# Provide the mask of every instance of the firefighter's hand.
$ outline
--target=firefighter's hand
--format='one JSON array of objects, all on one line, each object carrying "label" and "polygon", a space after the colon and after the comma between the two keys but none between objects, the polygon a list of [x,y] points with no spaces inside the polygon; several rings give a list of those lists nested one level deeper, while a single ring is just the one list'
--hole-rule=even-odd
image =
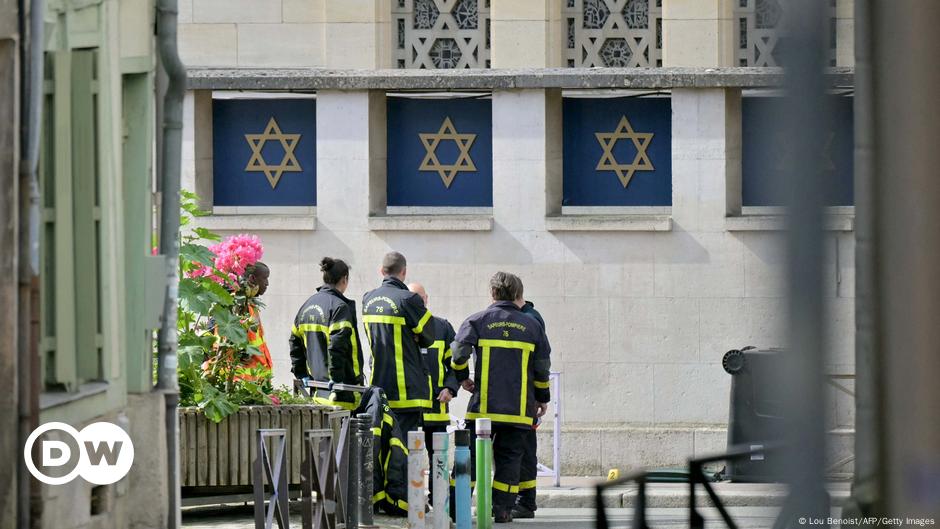
[{"label": "firefighter's hand", "polygon": [[473,392],[475,388],[475,383],[469,378],[461,382],[461,387],[467,391],[472,393]]},{"label": "firefighter's hand", "polygon": [[442,389],[437,398],[438,402],[446,403],[450,402],[453,398],[450,392],[447,388]]},{"label": "firefighter's hand", "polygon": [[544,403],[538,402],[536,404],[536,418],[541,417],[545,415],[548,409],[548,403]]}]

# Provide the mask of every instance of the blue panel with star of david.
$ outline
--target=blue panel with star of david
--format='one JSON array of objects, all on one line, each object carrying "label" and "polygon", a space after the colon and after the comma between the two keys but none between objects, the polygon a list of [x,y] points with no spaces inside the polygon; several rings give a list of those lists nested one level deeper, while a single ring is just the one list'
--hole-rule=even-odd
[{"label": "blue panel with star of david", "polygon": [[[779,126],[782,111],[781,98],[773,97],[745,97],[742,101],[742,206],[783,206],[786,202],[784,187],[776,185],[786,178],[787,163],[797,163],[809,168],[810,156],[790,151],[785,133]],[[829,102],[830,114],[829,125],[824,132],[822,159],[825,169],[823,176],[819,181],[817,191],[823,193],[824,203],[829,206],[854,206],[854,172],[853,102],[851,97],[833,96]]]},{"label": "blue panel with star of david", "polygon": [[[490,100],[470,98],[456,99],[425,99],[389,97],[387,101],[387,155],[387,206],[458,207],[492,207],[492,118]],[[465,147],[466,154],[462,156],[460,145]]]},{"label": "blue panel with star of david", "polygon": [[[563,206],[671,206],[671,104],[667,97],[621,97],[617,98],[565,98],[563,104]],[[631,139],[629,129],[633,130],[636,140]],[[637,142],[646,154],[637,151]],[[605,146],[609,147],[611,154],[605,155]],[[629,174],[631,164],[635,169]]]},{"label": "blue panel with star of david", "polygon": [[[316,206],[316,104],[314,99],[213,99],[213,205],[218,206]],[[281,135],[269,128],[272,118]],[[293,153],[293,158],[286,156],[284,143]],[[253,145],[260,150],[260,157],[254,157]],[[254,139],[252,144],[246,136]],[[282,168],[278,176],[278,167]]]}]

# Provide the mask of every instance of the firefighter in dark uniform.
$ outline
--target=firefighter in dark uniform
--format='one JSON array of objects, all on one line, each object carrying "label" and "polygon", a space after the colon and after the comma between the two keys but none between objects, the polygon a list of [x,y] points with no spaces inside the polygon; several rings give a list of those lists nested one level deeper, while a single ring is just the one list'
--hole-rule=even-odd
[{"label": "firefighter in dark uniform", "polygon": [[[519,495],[512,512],[514,518],[534,518],[537,509],[536,498],[536,490],[538,470],[537,449],[537,427],[541,419],[537,419],[530,430],[525,433],[525,450],[522,460],[520,470]],[[533,303],[520,297],[516,302],[521,306],[521,312],[535,319],[544,330],[546,326],[541,315],[535,308]]]},{"label": "firefighter in dark uniform", "polygon": [[[515,300],[523,298],[523,284],[517,276],[499,271],[489,280],[493,304],[486,309],[471,316],[461,325],[454,342],[452,360],[457,379],[472,395],[468,406],[467,419],[489,418],[492,422],[494,467],[493,496],[493,513],[497,523],[510,522],[519,490],[520,472],[527,432],[531,431],[534,421],[545,413],[549,400],[550,346],[543,329],[532,317],[522,313]],[[474,359],[474,380],[469,382],[469,361],[472,354]]]},{"label": "firefighter in dark uniform", "polygon": [[[430,374],[432,387],[433,407],[423,414],[423,427],[425,434],[425,442],[430,454],[433,446],[433,433],[446,432],[450,422],[448,403],[457,395],[459,387],[451,363],[451,345],[455,337],[455,331],[448,320],[433,315],[428,325],[432,326],[434,341],[430,347],[421,349],[424,360]],[[410,291],[419,295],[427,307],[429,298],[425,288],[419,283],[410,283],[408,287]],[[430,497],[433,501],[433,489],[429,486]]]},{"label": "firefighter in dark uniform", "polygon": [[430,324],[432,317],[420,296],[409,291],[404,282],[407,270],[405,257],[397,252],[389,252],[383,259],[381,272],[385,278],[380,287],[365,294],[363,301],[363,322],[372,352],[372,367],[370,384],[382,388],[404,434],[421,426],[424,413],[432,408],[431,379],[420,350],[431,346],[434,341],[433,328]]},{"label": "firefighter in dark uniform", "polygon": [[[433,315],[428,325],[432,326],[434,341],[430,347],[422,348],[425,364],[430,374],[433,400],[433,407],[423,414],[424,430],[427,434],[426,439],[427,446],[432,446],[431,442],[433,433],[438,432],[445,432],[450,423],[448,404],[457,394],[459,387],[451,363],[451,345],[455,337],[455,331],[448,320]],[[416,283],[412,283],[408,285],[410,291],[419,295],[427,306],[429,297],[423,285]]]},{"label": "firefighter in dark uniform", "polygon": [[[363,381],[362,367],[363,361],[357,327],[355,302],[343,296],[349,281],[349,266],[342,260],[324,257],[320,263],[324,284],[302,305],[295,318],[290,339],[290,354],[294,376],[299,380],[311,379],[323,382],[361,385]],[[353,411],[358,405],[361,396],[355,392],[323,390],[317,390],[314,394],[315,403],[338,406]]]}]

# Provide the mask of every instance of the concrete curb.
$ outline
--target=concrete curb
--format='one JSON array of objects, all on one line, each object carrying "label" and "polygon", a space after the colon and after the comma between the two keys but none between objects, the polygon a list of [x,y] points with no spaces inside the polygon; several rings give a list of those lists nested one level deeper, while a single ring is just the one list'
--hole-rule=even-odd
[{"label": "concrete curb", "polygon": [[[717,483],[713,485],[717,495],[726,507],[780,507],[787,496],[786,487],[778,484],[753,484]],[[538,491],[538,507],[553,508],[593,508],[595,504],[595,491],[593,487],[557,488],[542,487]],[[647,489],[647,508],[688,508],[688,484],[648,484]],[[634,507],[636,499],[636,486],[614,489],[606,494],[604,502],[605,506],[613,508],[622,507]],[[828,486],[833,505],[843,505],[850,496],[848,484],[839,484]],[[699,486],[696,493],[696,505],[703,507],[711,507],[712,503],[706,492]]]}]

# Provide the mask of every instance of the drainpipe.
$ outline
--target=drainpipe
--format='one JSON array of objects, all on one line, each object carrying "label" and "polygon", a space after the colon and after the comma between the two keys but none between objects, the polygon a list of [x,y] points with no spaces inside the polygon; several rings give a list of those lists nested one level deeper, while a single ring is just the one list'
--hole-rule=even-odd
[{"label": "drainpipe", "polygon": [[855,214],[856,306],[855,315],[856,327],[855,360],[856,366],[855,395],[855,459],[850,508],[856,516],[871,516],[877,493],[878,459],[876,440],[877,373],[881,372],[875,352],[877,337],[875,308],[878,304],[875,280],[876,274],[874,212],[875,186],[874,171],[875,163],[874,120],[871,33],[871,0],[856,0],[854,9],[855,67],[854,123],[855,151]]},{"label": "drainpipe", "polygon": [[[21,42],[22,88],[23,100],[26,104],[25,111],[21,112],[21,132],[22,144],[18,204],[18,252],[17,348],[20,352],[17,363],[19,426],[19,441],[24,444],[27,436],[38,424],[38,398],[40,386],[38,359],[38,316],[39,304],[38,281],[39,255],[39,195],[37,175],[39,156],[42,104],[43,100],[44,0],[19,0]],[[38,526],[42,503],[38,499],[41,493],[37,482],[29,477],[24,461],[20,457],[17,477],[18,527]]]},{"label": "drainpipe", "polygon": [[182,110],[186,73],[178,54],[177,43],[177,0],[157,0],[156,7],[157,43],[161,64],[169,80],[163,101],[162,139],[159,161],[161,201],[160,228],[160,250],[165,259],[166,274],[165,278],[166,286],[163,312],[162,325],[158,333],[158,373],[157,390],[164,394],[165,406],[167,461],[168,508],[167,528],[174,529],[180,527],[179,445],[177,408],[179,400],[177,372],[177,325],[180,185],[182,125]]}]

